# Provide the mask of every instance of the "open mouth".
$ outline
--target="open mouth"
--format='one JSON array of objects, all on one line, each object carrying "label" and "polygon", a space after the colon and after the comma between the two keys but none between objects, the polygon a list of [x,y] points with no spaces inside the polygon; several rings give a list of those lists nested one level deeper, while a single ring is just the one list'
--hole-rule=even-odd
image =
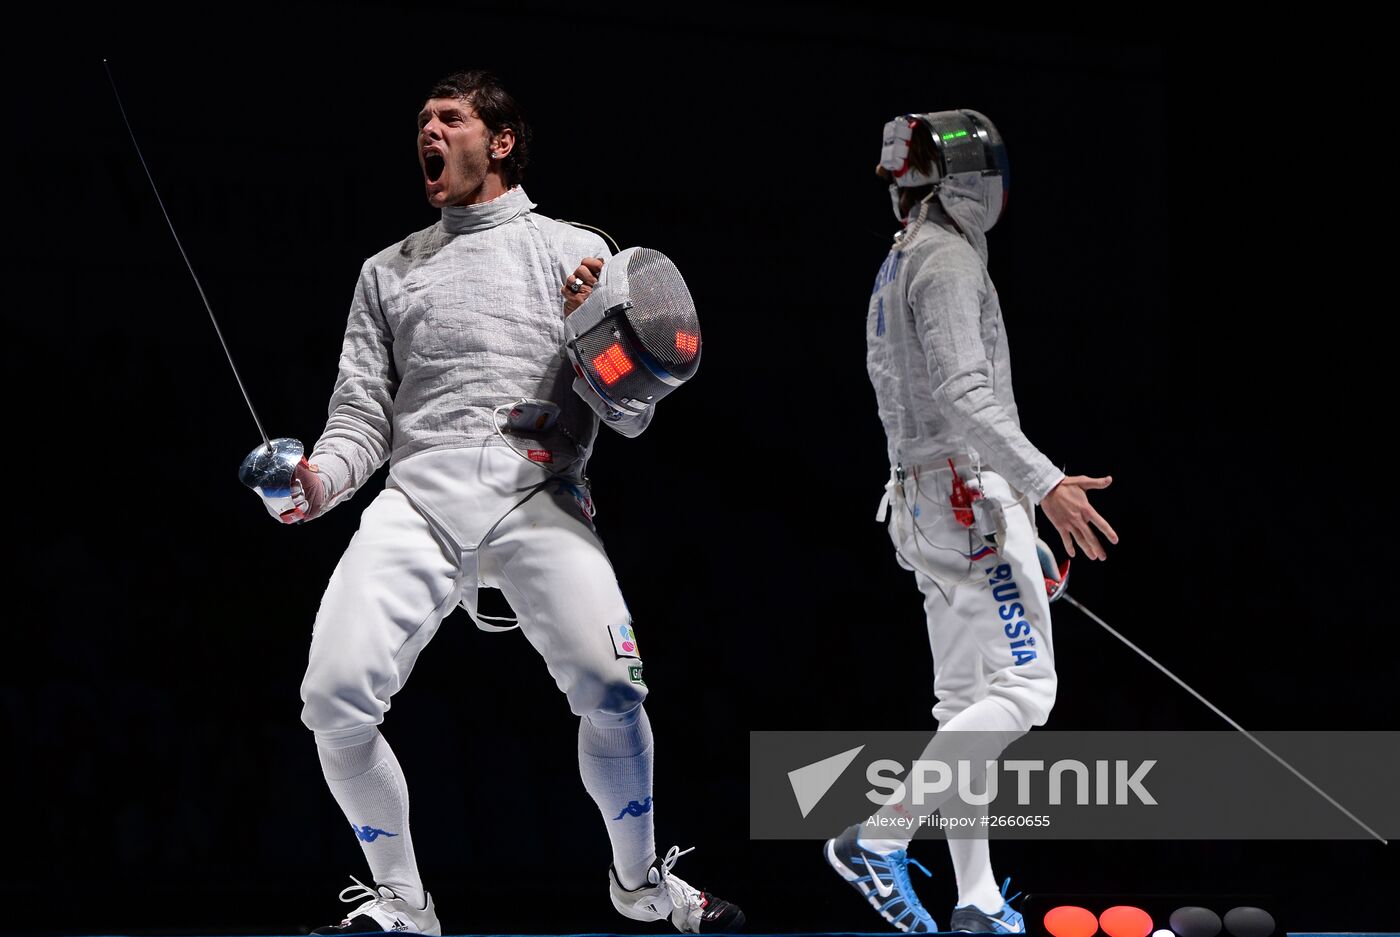
[{"label": "open mouth", "polygon": [[436,183],[442,174],[445,167],[445,161],[442,155],[434,150],[427,150],[424,154],[424,167],[427,180],[431,183]]}]

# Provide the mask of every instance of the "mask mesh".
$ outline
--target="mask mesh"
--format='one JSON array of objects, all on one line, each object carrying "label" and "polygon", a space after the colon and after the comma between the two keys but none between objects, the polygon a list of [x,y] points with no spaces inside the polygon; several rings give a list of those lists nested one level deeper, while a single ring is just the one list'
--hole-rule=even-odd
[{"label": "mask mesh", "polygon": [[668,258],[656,251],[640,248],[628,259],[627,274],[633,306],[625,314],[632,331],[650,356],[660,363],[676,378],[687,380],[697,371],[700,355],[700,331],[693,301],[679,270]]}]

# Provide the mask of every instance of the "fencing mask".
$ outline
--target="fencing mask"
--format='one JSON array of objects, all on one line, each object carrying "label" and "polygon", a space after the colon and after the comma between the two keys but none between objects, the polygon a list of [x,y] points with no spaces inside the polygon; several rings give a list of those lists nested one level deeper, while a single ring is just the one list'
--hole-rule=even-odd
[{"label": "fencing mask", "polygon": [[620,252],[605,264],[598,282],[584,302],[565,319],[567,350],[576,370],[605,402],[615,409],[638,415],[693,376],[700,360],[701,336],[693,301],[679,270],[663,253],[636,246]]},{"label": "fencing mask", "polygon": [[[991,228],[1004,210],[1010,187],[1009,164],[1003,139],[991,121],[984,115],[974,110],[961,109],[941,112],[902,115],[887,122],[884,129],[880,166],[893,176],[892,197],[896,203],[895,214],[902,218],[898,208],[898,189],[938,184],[947,177],[966,173],[978,175],[1000,187],[981,226],[985,232]],[[921,123],[931,132],[934,148],[928,171],[921,170],[911,158],[914,136]]]}]

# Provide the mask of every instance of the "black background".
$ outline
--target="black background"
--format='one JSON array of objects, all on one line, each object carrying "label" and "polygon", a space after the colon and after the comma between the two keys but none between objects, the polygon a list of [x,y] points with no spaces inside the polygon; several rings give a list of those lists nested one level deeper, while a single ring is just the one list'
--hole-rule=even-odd
[{"label": "black background", "polygon": [[[8,932],[289,932],[336,918],[335,893],[364,862],[324,784],[296,696],[319,594],[377,485],[314,525],[279,529],[233,475],[257,436],[123,129],[100,60],[109,57],[146,156],[270,433],[314,441],[323,423],[353,281],[363,258],[431,222],[412,148],[414,115],[431,81],[462,66],[497,69],[534,122],[537,146],[525,187],[543,214],[601,225],[622,242],[664,249],[686,273],[705,322],[705,367],[640,439],[604,438],[591,465],[599,524],[644,642],[657,754],[658,845],[699,846],[676,871],[743,904],[756,931],[874,929],[877,921],[823,865],[816,844],[747,842],[747,730],[932,727],[931,669],[917,592],[872,516],[885,476],[884,445],[862,359],[865,300],[895,225],[874,169],[881,123],[897,112],[971,106],[990,114],[1010,144],[1012,208],[990,237],[991,266],[1009,327],[1023,427],[1068,471],[1116,477],[1095,502],[1123,537],[1106,565],[1078,564],[1074,593],[1252,728],[1395,728],[1390,487],[1384,449],[1392,422],[1387,340],[1367,278],[1386,264],[1361,224],[1386,198],[1357,109],[1376,91],[1350,72],[1366,50],[1312,33],[1280,38],[1190,18],[1040,23],[934,11],[721,5],[686,14],[524,3],[502,7],[285,4],[272,9],[205,7],[94,20],[67,10],[18,33],[6,80],[10,113],[6,328],[12,548],[3,701],[6,760],[4,879],[17,902],[0,919]],[[445,624],[383,725],[412,784],[415,847],[449,931],[644,930],[615,916],[606,897],[607,838],[575,772],[575,720],[521,636],[479,634],[460,612]],[[1006,843],[993,850],[997,871],[1032,893],[1252,895],[1291,929],[1395,928],[1400,918],[1375,892],[1399,870],[1393,850],[1374,843]],[[1056,607],[1060,695],[1050,728],[1221,728],[1215,717],[1070,608]],[[943,923],[955,891],[940,845],[917,852],[936,874],[921,890]]]}]

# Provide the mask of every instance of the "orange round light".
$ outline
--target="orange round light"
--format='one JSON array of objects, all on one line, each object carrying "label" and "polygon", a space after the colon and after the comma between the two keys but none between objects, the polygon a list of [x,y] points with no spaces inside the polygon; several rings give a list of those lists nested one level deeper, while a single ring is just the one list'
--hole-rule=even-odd
[{"label": "orange round light", "polygon": [[1084,908],[1076,906],[1057,906],[1046,913],[1043,921],[1045,929],[1054,937],[1093,937],[1099,929],[1098,920],[1092,912]]},{"label": "orange round light", "polygon": [[1153,930],[1152,918],[1144,910],[1131,906],[1116,906],[1107,909],[1099,916],[1099,924],[1109,937],[1147,937]]}]

